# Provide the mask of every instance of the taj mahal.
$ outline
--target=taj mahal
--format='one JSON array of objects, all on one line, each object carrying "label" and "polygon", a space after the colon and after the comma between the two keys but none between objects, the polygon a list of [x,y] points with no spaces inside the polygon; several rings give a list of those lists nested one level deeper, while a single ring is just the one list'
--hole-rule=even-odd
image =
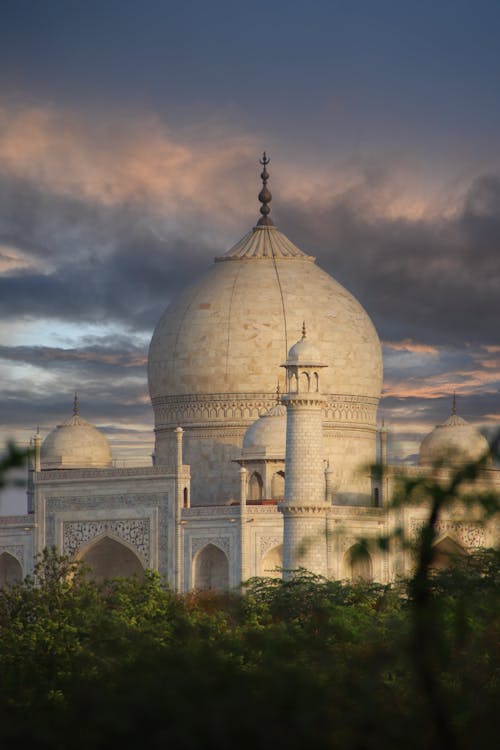
[{"label": "taj mahal", "polygon": [[[412,551],[395,542],[385,550],[369,543],[397,528],[413,539],[426,520],[426,505],[392,506],[391,499],[399,471],[410,477],[431,476],[441,460],[440,473],[488,454],[488,441],[450,405],[450,416],[422,441],[417,466],[393,467],[387,461],[387,430],[378,426],[377,412],[382,386],[381,343],[369,316],[355,297],[315,263],[315,258],[295,246],[272,222],[267,156],[261,159],[260,216],[255,226],[229,250],[218,257],[206,275],[182,292],[163,314],[152,336],[148,361],[149,389],[155,424],[155,447],[150,466],[115,468],[107,437],[85,419],[76,397],[72,414],[45,436],[35,434],[28,483],[27,514],[0,518],[0,585],[29,575],[41,550],[54,546],[63,554],[85,562],[96,579],[142,574],[146,568],[160,572],[176,591],[235,588],[253,576],[287,577],[298,567],[331,579],[391,582],[412,572]],[[495,546],[499,532],[492,522],[484,524],[459,500],[438,519],[435,566],[445,566],[454,555],[466,555],[479,548]],[[475,487],[500,492],[500,471],[486,462]],[[369,541],[362,552],[356,551],[359,538]],[[370,469],[378,462],[383,472]]]}]

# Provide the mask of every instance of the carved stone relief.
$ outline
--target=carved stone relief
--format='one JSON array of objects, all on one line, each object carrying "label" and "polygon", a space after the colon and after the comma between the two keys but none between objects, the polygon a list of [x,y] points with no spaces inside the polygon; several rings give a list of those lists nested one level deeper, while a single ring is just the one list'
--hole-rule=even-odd
[{"label": "carved stone relief", "polygon": [[63,547],[64,553],[72,556],[87,542],[104,534],[109,533],[125,541],[138,551],[148,567],[150,563],[150,519],[111,519],[109,520],[81,521],[72,521],[63,523]]},{"label": "carved stone relief", "polygon": [[212,544],[223,550],[230,561],[231,557],[231,538],[227,536],[211,536],[209,537],[196,537],[191,539],[191,554],[193,559],[199,550],[209,544]]},{"label": "carved stone relief", "polygon": [[[484,528],[476,524],[469,524],[464,522],[446,521],[441,521],[436,524],[436,534],[438,538],[448,534],[456,539],[463,547],[472,549],[482,547],[485,543],[485,532]],[[411,519],[410,524],[410,534],[414,539],[426,523],[424,519]]]}]

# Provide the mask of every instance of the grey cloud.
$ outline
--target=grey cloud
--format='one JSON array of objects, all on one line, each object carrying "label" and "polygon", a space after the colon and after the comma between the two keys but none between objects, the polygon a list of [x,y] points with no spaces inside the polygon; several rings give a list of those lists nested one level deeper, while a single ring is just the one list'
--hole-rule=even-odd
[{"label": "grey cloud", "polygon": [[3,178],[0,182],[0,242],[47,262],[50,270],[42,272],[28,268],[0,277],[0,314],[5,318],[23,316],[98,322],[103,320],[120,322],[133,329],[151,329],[174,294],[205,268],[220,250],[199,239],[194,231],[190,240],[178,233],[163,216],[148,215],[147,208],[141,204],[132,204],[109,208],[50,194],[29,184]]},{"label": "grey cloud", "polygon": [[[370,174],[360,186],[332,199],[327,207],[281,204],[276,212],[280,227],[304,249],[316,255],[320,263],[359,298],[372,317],[383,339],[411,338],[428,343],[494,342],[498,340],[498,300],[500,296],[500,265],[498,243],[500,232],[500,177],[487,174],[470,185],[461,210],[454,217],[418,220],[391,219],[376,213],[378,190],[384,188],[386,176]],[[85,321],[118,321],[132,329],[150,331],[175,292],[204,271],[221,249],[205,239],[207,230],[213,231],[217,220],[207,227],[193,207],[186,207],[183,229],[141,201],[111,208],[50,194],[47,190],[5,177],[0,182],[0,197],[3,206],[0,221],[0,241],[42,258],[53,266],[47,273],[24,269],[0,279],[0,313],[5,317],[24,315]]]},{"label": "grey cloud", "polygon": [[500,292],[500,255],[498,247],[500,232],[500,176],[486,175],[471,184],[458,215],[448,218],[414,220],[385,218],[377,215],[367,200],[367,185],[336,198],[326,209],[293,206],[281,207],[282,224],[302,247],[316,255],[320,264],[355,293],[369,312],[383,338],[392,339],[409,337],[428,343],[498,342],[498,315]]}]

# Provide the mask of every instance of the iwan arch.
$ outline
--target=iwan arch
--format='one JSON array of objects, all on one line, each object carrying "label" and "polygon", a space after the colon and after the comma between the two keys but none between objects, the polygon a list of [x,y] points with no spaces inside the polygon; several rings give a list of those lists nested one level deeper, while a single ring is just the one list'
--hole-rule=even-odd
[{"label": "iwan arch", "polygon": [[[155,418],[155,452],[152,466],[115,469],[106,437],[80,416],[76,399],[72,416],[45,436],[34,436],[35,457],[30,471],[27,515],[0,519],[0,582],[7,584],[31,571],[36,553],[54,544],[61,552],[88,563],[97,579],[118,575],[141,575],[146,568],[161,571],[177,590],[235,587],[252,576],[273,575],[301,566],[331,578],[388,582],[409,573],[413,562],[405,549],[355,554],[357,539],[390,534],[397,524],[414,537],[425,521],[426,508],[409,507],[389,512],[394,473],[388,466],[383,482],[374,478],[366,468],[380,457],[385,463],[385,432],[377,429],[377,410],[382,384],[381,344],[370,318],[355,298],[274,226],[270,217],[267,160],[263,159],[260,219],[254,228],[215,262],[207,274],[181,294],[166,311],[154,331],[149,354],[149,386]],[[410,477],[431,473],[433,461],[453,452],[458,463],[479,457],[489,449],[484,438],[453,411],[452,415],[422,442],[419,465],[405,469]],[[440,518],[437,565],[445,565],[453,554],[496,545],[498,531],[469,517],[463,506]],[[476,487],[500,491],[500,472],[490,466],[483,471]]]}]

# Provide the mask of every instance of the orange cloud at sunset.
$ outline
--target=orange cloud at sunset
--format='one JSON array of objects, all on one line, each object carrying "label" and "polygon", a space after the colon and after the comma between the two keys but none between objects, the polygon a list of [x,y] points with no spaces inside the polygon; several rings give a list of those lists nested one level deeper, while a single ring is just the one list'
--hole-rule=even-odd
[{"label": "orange cloud at sunset", "polygon": [[409,338],[398,342],[384,341],[382,343],[384,347],[398,351],[404,351],[435,356],[439,355],[439,351],[437,347],[415,342]]}]

